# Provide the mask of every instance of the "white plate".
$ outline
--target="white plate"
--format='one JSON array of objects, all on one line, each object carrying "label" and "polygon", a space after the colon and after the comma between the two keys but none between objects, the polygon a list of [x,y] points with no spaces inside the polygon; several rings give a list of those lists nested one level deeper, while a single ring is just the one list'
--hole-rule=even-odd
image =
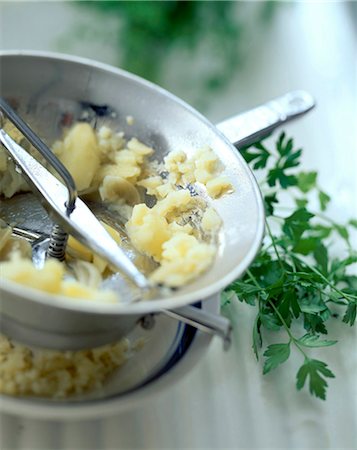
[{"label": "white plate", "polygon": [[[145,346],[139,351],[105,383],[103,388],[87,395],[64,400],[50,400],[31,397],[15,397],[4,395],[0,396],[1,411],[10,414],[25,417],[53,420],[81,420],[102,417],[123,411],[133,407],[178,380],[194,366],[207,349],[212,339],[211,335],[200,332],[193,328],[162,315],[156,318],[156,325],[152,330],[146,331],[138,327],[128,336],[131,341],[141,338],[145,339]],[[218,295],[197,305],[208,312],[219,313],[220,296]]]}]

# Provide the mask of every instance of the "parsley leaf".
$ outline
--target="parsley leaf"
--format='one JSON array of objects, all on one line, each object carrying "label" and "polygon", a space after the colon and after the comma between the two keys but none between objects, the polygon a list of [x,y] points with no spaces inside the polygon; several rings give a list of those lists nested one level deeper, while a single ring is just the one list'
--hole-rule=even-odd
[{"label": "parsley leaf", "polygon": [[272,330],[277,331],[280,329],[281,325],[277,317],[272,313],[268,313],[262,314],[261,312],[260,317],[260,321],[265,328],[269,330]]},{"label": "parsley leaf", "polygon": [[279,167],[277,168],[269,170],[268,181],[269,186],[275,186],[279,181],[281,188],[285,189],[290,186],[296,185],[297,184],[297,180],[296,176],[292,175],[287,175],[284,170],[284,167]]},{"label": "parsley leaf", "polygon": [[327,364],[321,361],[313,359],[306,359],[304,363],[300,368],[297,374],[297,381],[296,385],[298,390],[303,388],[308,377],[309,377],[309,390],[311,394],[321,399],[325,400],[326,396],[326,392],[327,382],[323,377],[330,378],[334,378],[334,374],[328,369]]},{"label": "parsley leaf", "polygon": [[304,208],[297,209],[295,212],[285,219],[285,222],[282,228],[283,232],[290,237],[293,242],[298,242],[302,235],[309,227],[309,220],[314,216]]},{"label": "parsley leaf", "polygon": [[256,317],[253,327],[253,342],[252,346],[257,360],[259,359],[259,350],[262,346],[262,338],[260,329],[261,327],[261,322],[259,314]]},{"label": "parsley leaf", "polygon": [[274,194],[270,195],[266,195],[264,198],[265,210],[267,216],[273,215],[274,211],[274,204],[277,204],[278,202],[277,196],[275,192]]},{"label": "parsley leaf", "polygon": [[337,224],[334,225],[335,229],[340,236],[347,242],[349,241],[349,233],[347,227],[345,227],[341,225]]},{"label": "parsley leaf", "polygon": [[270,187],[275,186],[278,182],[283,189],[299,184],[298,183],[298,178],[293,174],[287,173],[287,171],[299,165],[302,152],[302,149],[294,150],[292,139],[286,139],[285,133],[282,133],[277,141],[276,148],[279,156],[274,168],[270,169],[267,175],[267,182]]},{"label": "parsley leaf", "polygon": [[275,344],[269,345],[263,356],[267,357],[266,358],[263,369],[263,374],[266,374],[279,365],[283,363],[289,358],[290,354],[290,341],[289,343]]},{"label": "parsley leaf", "polygon": [[326,210],[329,203],[331,199],[329,195],[324,192],[320,190],[319,189],[318,196],[320,204],[321,211],[325,211]]},{"label": "parsley leaf", "polygon": [[317,335],[307,333],[299,339],[298,340],[299,344],[300,344],[306,347],[322,347],[331,346],[337,343],[337,341],[335,340],[319,340],[319,336]]},{"label": "parsley leaf", "polygon": [[297,177],[299,190],[300,189],[303,193],[305,193],[309,192],[312,188],[316,186],[317,174],[317,172],[300,172]]},{"label": "parsley leaf", "polygon": [[317,264],[323,274],[327,274],[328,270],[328,253],[327,249],[322,242],[319,242],[315,247],[313,254]]},{"label": "parsley leaf", "polygon": [[242,155],[247,162],[254,162],[253,167],[256,170],[265,168],[270,154],[261,142],[254,144],[253,148],[247,147],[240,150]]},{"label": "parsley leaf", "polygon": [[345,314],[342,319],[344,323],[350,324],[350,326],[353,326],[355,322],[357,313],[357,304],[355,301],[354,303],[350,303],[347,307]]}]

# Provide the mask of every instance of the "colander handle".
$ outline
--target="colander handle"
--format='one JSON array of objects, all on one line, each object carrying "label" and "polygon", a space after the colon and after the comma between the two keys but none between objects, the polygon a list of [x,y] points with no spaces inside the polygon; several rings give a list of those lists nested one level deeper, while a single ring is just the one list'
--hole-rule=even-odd
[{"label": "colander handle", "polygon": [[288,93],[252,110],[232,117],[216,125],[216,126],[228,139],[233,144],[238,148],[252,144],[263,138],[268,136],[272,131],[281,125],[306,113],[312,109],[315,105],[315,101],[311,95],[305,91],[299,90]]},{"label": "colander handle", "polygon": [[184,306],[170,310],[163,310],[162,312],[166,315],[196,328],[201,331],[221,337],[223,340],[223,345],[225,350],[229,349],[231,342],[232,325],[228,319],[218,314],[214,314],[192,306]]}]

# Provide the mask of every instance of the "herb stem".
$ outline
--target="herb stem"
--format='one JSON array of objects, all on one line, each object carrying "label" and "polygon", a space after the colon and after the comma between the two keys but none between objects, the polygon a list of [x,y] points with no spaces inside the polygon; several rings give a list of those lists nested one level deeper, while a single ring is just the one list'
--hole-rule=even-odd
[{"label": "herb stem", "polygon": [[309,264],[305,261],[298,257],[294,254],[291,254],[290,256],[306,266],[307,267],[312,271],[321,277],[325,282],[328,285],[335,291],[349,302],[351,302],[352,301],[349,295],[350,294],[345,294],[344,292],[337,288],[317,269],[313,266]]},{"label": "herb stem", "polygon": [[249,276],[251,280],[255,285],[257,288],[263,291],[264,290],[259,284],[256,278],[249,269],[247,269],[247,273]]},{"label": "herb stem", "polygon": [[281,322],[286,331],[289,336],[291,342],[293,342],[297,349],[302,353],[305,358],[305,359],[309,359],[306,353],[305,353],[297,342],[297,340],[292,334],[289,327],[288,326],[279,311],[274,304],[269,298],[268,300],[269,304],[270,304],[274,311],[277,316]]},{"label": "herb stem", "polygon": [[271,231],[269,224],[267,220],[265,220],[267,229],[272,242],[273,247],[280,265],[283,271],[285,272],[285,269],[276,246],[275,239]]}]

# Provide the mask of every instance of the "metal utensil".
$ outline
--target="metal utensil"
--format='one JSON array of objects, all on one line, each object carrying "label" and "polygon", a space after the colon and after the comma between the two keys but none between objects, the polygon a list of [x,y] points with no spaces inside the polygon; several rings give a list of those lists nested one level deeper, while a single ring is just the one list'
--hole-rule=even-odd
[{"label": "metal utensil", "polygon": [[[244,160],[220,131],[220,124],[216,127],[186,104],[160,88],[133,75],[106,65],[74,57],[44,53],[6,52],[1,57],[0,94],[17,105],[18,111],[38,134],[49,142],[59,137],[64,120],[86,120],[96,127],[104,124],[116,128],[118,123],[127,136],[136,136],[157,150],[155,156],[161,161],[170,150],[184,149],[188,155],[204,145],[210,146],[218,156],[235,189],[234,193],[212,203],[223,220],[223,226],[219,238],[219,251],[212,268],[193,282],[164,299],[157,298],[128,305],[106,305],[90,302],[77,302],[61,297],[55,297],[10,283],[5,280],[1,283],[1,319],[4,331],[20,340],[41,346],[45,341],[47,347],[62,348],[82,348],[112,341],[124,335],[147,315],[195,303],[215,295],[245,271],[259,250],[264,228],[264,210],[259,190],[253,175]],[[256,124],[254,139],[260,137],[259,130],[264,134],[277,126],[302,114],[313,107],[313,99],[307,93],[297,92],[283,97],[266,106],[271,114],[259,114],[254,121],[250,113],[250,121]],[[229,122],[230,139],[236,143],[235,132],[241,130],[240,140],[244,134],[247,114],[242,114]],[[135,118],[135,124],[129,127],[125,119],[128,114]],[[252,133],[251,128],[246,137]],[[227,133],[227,123],[224,128]]]}]

